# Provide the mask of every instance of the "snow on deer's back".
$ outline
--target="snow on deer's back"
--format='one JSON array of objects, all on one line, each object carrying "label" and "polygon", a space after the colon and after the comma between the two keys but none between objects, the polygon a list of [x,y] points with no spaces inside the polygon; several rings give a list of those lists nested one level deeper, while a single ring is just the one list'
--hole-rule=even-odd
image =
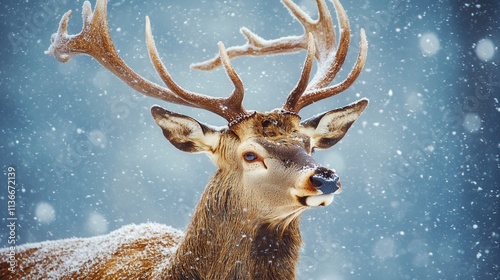
[{"label": "snow on deer's back", "polygon": [[106,235],[87,238],[74,238],[52,241],[48,241],[17,246],[15,258],[17,262],[13,273],[9,268],[9,248],[0,249],[1,266],[0,271],[0,279],[100,279],[104,278],[123,279],[153,279],[158,278],[160,273],[169,263],[169,258],[176,250],[182,239],[182,232],[168,226],[154,223],[147,223],[137,225],[133,224],[125,226]]}]

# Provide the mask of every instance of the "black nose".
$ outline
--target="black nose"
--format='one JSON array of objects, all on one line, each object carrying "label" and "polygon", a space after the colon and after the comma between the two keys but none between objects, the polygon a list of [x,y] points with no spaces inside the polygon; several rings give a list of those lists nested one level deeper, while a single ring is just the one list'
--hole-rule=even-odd
[{"label": "black nose", "polygon": [[332,171],[328,169],[324,168],[326,169],[318,170],[312,177],[311,175],[310,180],[313,186],[320,190],[325,194],[335,193],[339,188],[338,184],[339,180],[339,176]]}]

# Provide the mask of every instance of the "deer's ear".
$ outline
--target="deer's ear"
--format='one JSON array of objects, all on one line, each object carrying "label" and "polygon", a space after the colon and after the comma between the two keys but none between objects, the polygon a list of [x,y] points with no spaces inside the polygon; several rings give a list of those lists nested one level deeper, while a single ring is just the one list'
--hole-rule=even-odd
[{"label": "deer's ear", "polygon": [[151,112],[156,122],[161,128],[165,137],[177,148],[182,151],[195,153],[198,152],[202,152],[213,153],[214,149],[218,144],[220,134],[218,130],[203,124],[190,117],[168,111],[158,106],[152,106]]},{"label": "deer's ear", "polygon": [[368,104],[368,99],[362,99],[347,106],[330,111],[313,117],[303,121],[301,125],[306,133],[311,137],[311,143],[312,147],[320,149],[326,149],[331,147],[341,140],[347,132],[350,127],[362,113]]}]

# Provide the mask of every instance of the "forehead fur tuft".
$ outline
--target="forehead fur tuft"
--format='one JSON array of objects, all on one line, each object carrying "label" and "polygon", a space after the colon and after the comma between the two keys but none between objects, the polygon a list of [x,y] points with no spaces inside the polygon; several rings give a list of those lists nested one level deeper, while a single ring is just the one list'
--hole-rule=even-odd
[{"label": "forehead fur tuft", "polygon": [[258,136],[268,138],[292,136],[297,133],[300,126],[300,117],[296,114],[280,110],[274,110],[276,111],[262,113],[258,112],[236,124],[232,125],[230,129],[239,136],[245,138]]}]

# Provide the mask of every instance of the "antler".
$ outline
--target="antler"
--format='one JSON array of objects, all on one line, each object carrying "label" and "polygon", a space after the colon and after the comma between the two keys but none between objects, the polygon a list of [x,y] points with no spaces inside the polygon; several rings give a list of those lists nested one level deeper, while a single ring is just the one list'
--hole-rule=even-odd
[{"label": "antler", "polygon": [[[247,38],[247,44],[240,46],[235,46],[227,49],[229,58],[251,55],[256,56],[295,52],[305,49],[308,51],[301,77],[298,84],[290,94],[283,106],[285,110],[297,113],[303,108],[315,102],[335,95],[347,89],[358,77],[365,63],[367,54],[367,44],[365,32],[361,28],[360,41],[360,50],[355,65],[345,80],[332,86],[328,86],[340,70],[345,60],[350,40],[350,29],[348,19],[344,9],[338,0],[332,0],[337,14],[340,32],[339,45],[335,47],[335,31],[329,10],[324,0],[317,0],[319,16],[318,20],[313,20],[298,6],[290,0],[282,0],[283,4],[288,8],[290,12],[303,26],[305,33],[300,36],[292,36],[269,40],[265,40],[246,28],[242,28],[240,32]],[[218,56],[210,60],[192,65],[193,68],[204,70],[211,70],[221,65],[221,60]],[[318,61],[317,71],[311,81],[308,83],[314,55]],[[308,41],[314,40],[313,47]]]},{"label": "antler", "polygon": [[119,56],[111,39],[107,19],[107,0],[97,0],[96,6],[93,13],[89,2],[85,1],[83,5],[83,27],[81,33],[74,35],[68,35],[67,30],[68,22],[72,12],[68,11],[61,19],[57,33],[53,34],[49,48],[45,53],[54,56],[61,62],[68,62],[74,55],[83,54],[90,55],[106,68],[135,90],[143,94],[169,102],[208,110],[223,117],[230,123],[250,114],[241,106],[244,93],[244,88],[240,79],[232,67],[230,61],[223,44],[219,43],[220,58],[227,73],[235,88],[231,96],[227,98],[216,98],[188,91],[182,88],[175,83],[160,60],[152,35],[149,19],[146,16],[146,38],[149,55],[156,70],[168,88],[160,86],[144,78],[131,69]]}]

